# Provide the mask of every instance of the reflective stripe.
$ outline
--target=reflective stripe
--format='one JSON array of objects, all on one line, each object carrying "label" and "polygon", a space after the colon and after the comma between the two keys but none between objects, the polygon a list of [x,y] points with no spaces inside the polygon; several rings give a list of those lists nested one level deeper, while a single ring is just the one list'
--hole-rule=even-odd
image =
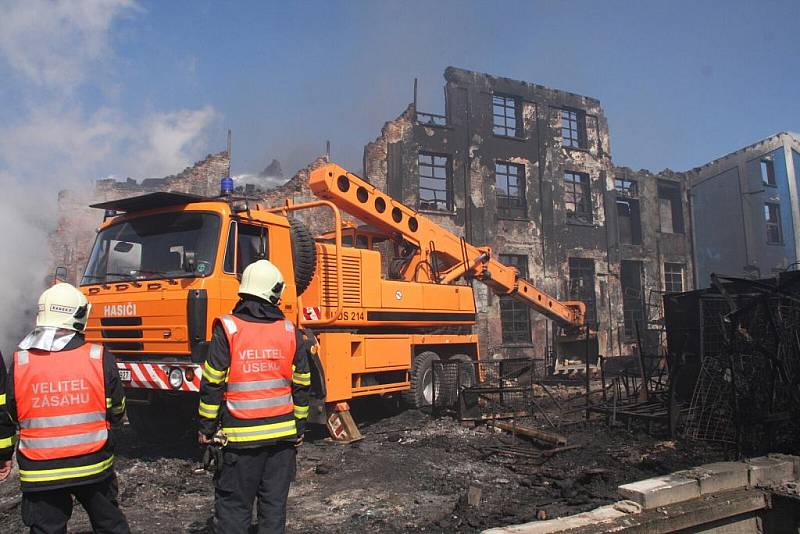
[{"label": "reflective stripe", "polygon": [[235,322],[229,315],[224,315],[219,318],[223,324],[223,326],[229,335],[235,334],[238,330]]},{"label": "reflective stripe", "polygon": [[5,438],[0,439],[0,449],[4,449],[12,447],[14,443],[15,438],[16,437],[12,436],[11,437]]},{"label": "reflective stripe", "polygon": [[23,365],[24,365],[28,364],[29,360],[29,354],[27,350],[23,350],[18,352],[18,364]]},{"label": "reflective stripe", "polygon": [[272,389],[291,386],[289,380],[285,379],[273,379],[268,380],[245,382],[229,383],[226,390],[230,392],[235,391],[250,391]]},{"label": "reflective stripe", "polygon": [[106,428],[98,431],[89,433],[72,435],[67,436],[39,438],[21,437],[20,442],[20,449],[40,449],[64,447],[73,445],[97,442],[107,439],[108,435]]},{"label": "reflective stripe", "polygon": [[20,469],[20,480],[23,482],[41,482],[89,476],[99,473],[111,467],[113,463],[114,457],[112,456],[106,460],[92,465],[77,467],[46,470],[24,470]]},{"label": "reflective stripe", "polygon": [[220,405],[207,404],[201,401],[199,404],[198,412],[200,416],[213,419],[217,417],[220,407]]},{"label": "reflective stripe", "polygon": [[92,412],[87,413],[59,416],[31,418],[19,421],[20,428],[26,429],[39,428],[50,428],[94,422],[100,422],[106,420],[106,414],[102,412]]},{"label": "reflective stripe", "polygon": [[6,403],[6,394],[4,393],[2,394],[0,394],[0,406],[4,406]]},{"label": "reflective stripe", "polygon": [[109,409],[112,407],[112,399],[108,397],[106,397],[106,408]]},{"label": "reflective stripe", "polygon": [[307,386],[311,384],[311,373],[293,373],[292,381],[297,384],[303,386]]},{"label": "reflective stripe", "polygon": [[90,352],[90,357],[94,359],[101,359],[103,352],[103,346],[95,344],[94,343],[91,347]]},{"label": "reflective stripe", "polygon": [[225,376],[225,371],[220,371],[214,368],[206,361],[203,368],[203,378],[212,383],[220,383],[224,380]]},{"label": "reflective stripe", "polygon": [[292,403],[292,395],[284,395],[282,396],[264,399],[246,400],[227,400],[227,406],[232,410],[243,410],[264,408],[284,405],[288,405]]},{"label": "reflective stripe", "polygon": [[304,419],[308,417],[309,413],[309,407],[307,406],[299,406],[295,405],[294,408],[294,416],[299,419]]},{"label": "reflective stripe", "polygon": [[296,434],[296,429],[295,420],[271,424],[248,427],[231,427],[222,429],[224,433],[228,436],[229,441],[236,442],[256,441],[263,439],[272,439],[280,437],[290,436]]},{"label": "reflective stripe", "polygon": [[111,410],[113,414],[118,415],[123,412],[124,412],[126,403],[126,399],[127,398],[123,397],[120,404],[116,406],[112,406]]}]

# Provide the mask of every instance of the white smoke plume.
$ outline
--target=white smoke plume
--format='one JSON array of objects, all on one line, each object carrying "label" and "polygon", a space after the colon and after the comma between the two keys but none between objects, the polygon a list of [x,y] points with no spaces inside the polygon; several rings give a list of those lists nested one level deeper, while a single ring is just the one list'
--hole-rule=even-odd
[{"label": "white smoke plume", "polygon": [[214,108],[159,110],[140,117],[126,117],[121,109],[102,103],[89,107],[75,96],[85,87],[105,89],[114,84],[113,23],[123,17],[137,15],[143,12],[133,0],[75,0],[68,2],[33,0],[14,2],[0,0],[0,76],[5,81],[1,91],[13,101],[6,109],[21,110],[0,122],[0,247],[4,251],[0,269],[0,301],[4,303],[0,318],[0,348],[7,359],[24,333],[31,328],[38,295],[52,279],[53,261],[47,236],[55,230],[58,220],[57,201],[59,190],[71,189],[88,197],[95,179],[110,175],[144,178],[176,173],[208,152],[206,132],[220,118]]}]

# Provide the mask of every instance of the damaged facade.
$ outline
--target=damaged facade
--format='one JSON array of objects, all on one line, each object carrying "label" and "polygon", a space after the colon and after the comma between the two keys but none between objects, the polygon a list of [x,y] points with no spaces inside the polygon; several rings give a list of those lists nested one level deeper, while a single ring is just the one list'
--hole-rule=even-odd
[{"label": "damaged facade", "polygon": [[[446,108],[443,116],[419,111],[413,102],[396,120],[385,124],[380,137],[364,149],[364,174],[372,183],[475,244],[489,245],[502,261],[512,264],[537,285],[560,300],[581,300],[587,304],[587,319],[598,334],[593,352],[608,355],[631,353],[635,345],[637,321],[643,331],[648,325],[647,316],[659,314],[648,307],[666,289],[677,288],[691,277],[689,226],[685,182],[682,174],[653,175],[648,172],[613,167],[607,121],[598,100],[529,83],[452,68],[445,71]],[[549,357],[555,349],[554,332],[548,320],[509,299],[495,296],[478,283],[479,331],[484,355]],[[564,356],[582,356],[586,350],[581,339],[572,344],[558,344]],[[680,274],[665,275],[665,264],[670,273],[680,265]]]}]

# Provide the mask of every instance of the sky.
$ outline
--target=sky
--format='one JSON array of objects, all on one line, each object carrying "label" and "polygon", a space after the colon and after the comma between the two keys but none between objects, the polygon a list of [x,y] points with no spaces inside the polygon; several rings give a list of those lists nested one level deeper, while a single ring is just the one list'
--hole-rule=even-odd
[{"label": "sky", "polygon": [[[413,79],[419,78],[419,110],[443,113],[443,71],[449,65],[527,81],[600,99],[609,121],[613,162],[635,168],[686,170],[782,130],[800,130],[800,38],[800,1],[605,0],[535,1],[336,1],[273,2],[108,0],[0,0],[0,249],[5,251],[0,267],[0,301],[30,310],[52,267],[47,237],[57,224],[58,190],[89,190],[96,178],[148,178],[174,174],[210,153],[225,150],[228,128],[233,132],[232,174],[255,174],[277,157],[287,178],[323,152],[329,139],[334,161],[360,172],[363,146],[378,135],[383,124],[399,115],[412,100]],[[0,314],[0,348],[7,348],[22,324]]]},{"label": "sky", "polygon": [[450,65],[528,81],[601,99],[609,122],[613,161],[636,168],[685,170],[776,132],[800,129],[800,39],[800,2],[607,1],[487,2],[453,1],[423,2],[249,2],[94,0],[52,3],[40,0],[0,1],[5,16],[0,23],[0,159],[0,172],[47,184],[55,180],[87,182],[105,176],[144,178],[171,174],[210,152],[225,150],[227,129],[233,130],[233,174],[257,172],[277,157],[287,177],[324,151],[326,140],[331,140],[333,159],[359,172],[363,146],[378,135],[384,122],[397,116],[412,99],[413,80],[418,77],[420,110],[443,112],[443,70]]}]

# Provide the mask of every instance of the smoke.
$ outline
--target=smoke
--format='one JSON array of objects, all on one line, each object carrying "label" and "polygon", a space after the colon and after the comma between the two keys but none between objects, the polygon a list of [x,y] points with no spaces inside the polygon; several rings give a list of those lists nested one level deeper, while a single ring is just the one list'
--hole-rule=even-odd
[{"label": "smoke", "polygon": [[5,80],[1,89],[8,105],[0,110],[0,248],[4,255],[0,267],[0,298],[4,305],[0,315],[0,347],[7,359],[24,333],[32,327],[38,295],[52,280],[54,262],[48,238],[58,225],[58,193],[66,188],[75,191],[77,198],[90,197],[95,179],[110,175],[142,178],[174,174],[208,152],[207,130],[220,118],[217,110],[209,106],[192,109],[156,110],[137,117],[129,117],[104,94],[108,88],[115,85],[114,70],[113,28],[117,20],[143,12],[132,0],[79,0],[61,3],[32,0],[16,3],[0,0],[0,79]]}]

